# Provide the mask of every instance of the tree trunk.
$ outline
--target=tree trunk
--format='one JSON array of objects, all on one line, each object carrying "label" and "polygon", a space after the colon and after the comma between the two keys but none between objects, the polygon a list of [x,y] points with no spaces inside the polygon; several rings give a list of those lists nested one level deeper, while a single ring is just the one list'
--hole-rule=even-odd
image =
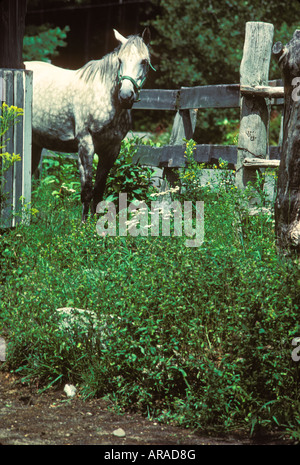
[{"label": "tree trunk", "polygon": [[25,18],[27,6],[27,0],[0,0],[0,68],[7,68],[24,69],[24,66],[22,58],[23,42],[25,23]]},{"label": "tree trunk", "polygon": [[300,80],[300,30],[296,30],[290,42],[284,47],[281,42],[277,42],[273,47],[273,52],[277,58],[283,76],[285,100],[284,107],[283,134],[281,157],[278,176],[277,195],[275,205],[275,227],[278,247],[281,252],[285,254],[295,251],[300,255],[300,92],[299,94],[300,87],[296,87]]}]

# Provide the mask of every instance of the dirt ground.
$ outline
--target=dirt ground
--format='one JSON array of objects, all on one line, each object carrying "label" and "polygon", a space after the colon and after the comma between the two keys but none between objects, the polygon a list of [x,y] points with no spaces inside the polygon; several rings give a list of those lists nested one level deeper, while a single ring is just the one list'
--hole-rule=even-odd
[{"label": "dirt ground", "polygon": [[[0,445],[143,445],[242,445],[261,444],[268,445],[289,444],[289,442],[277,436],[252,440],[237,434],[222,438],[205,436],[200,433],[170,425],[164,425],[146,419],[139,415],[126,413],[119,415],[110,410],[108,402],[103,399],[95,399],[84,401],[77,396],[69,399],[63,390],[59,391],[50,389],[39,395],[37,388],[22,386],[12,374],[0,371]],[[113,432],[121,427],[125,433],[125,437],[116,437]]]}]

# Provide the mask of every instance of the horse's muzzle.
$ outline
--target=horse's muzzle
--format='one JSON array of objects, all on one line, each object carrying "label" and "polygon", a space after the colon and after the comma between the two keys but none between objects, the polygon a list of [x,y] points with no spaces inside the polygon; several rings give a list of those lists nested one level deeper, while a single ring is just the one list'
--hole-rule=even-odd
[{"label": "horse's muzzle", "polygon": [[136,95],[135,94],[135,89],[133,83],[127,79],[125,80],[123,79],[121,83],[118,96],[121,107],[125,109],[130,109],[132,106],[135,100]]},{"label": "horse's muzzle", "polygon": [[135,100],[135,95],[133,91],[132,94],[126,95],[128,94],[122,95],[123,94],[119,93],[119,101],[122,108],[127,109],[131,109],[133,104]]}]

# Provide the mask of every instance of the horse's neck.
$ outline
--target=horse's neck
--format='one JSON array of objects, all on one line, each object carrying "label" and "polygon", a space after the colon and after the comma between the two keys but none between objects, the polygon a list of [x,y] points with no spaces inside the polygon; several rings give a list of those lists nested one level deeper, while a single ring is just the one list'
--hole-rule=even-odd
[{"label": "horse's neck", "polygon": [[[88,67],[82,72],[76,73],[76,77],[74,83],[74,98],[76,102],[76,108],[80,107],[80,112],[87,113],[99,119],[99,121],[108,123],[115,119],[119,114],[121,109],[118,103],[117,95],[118,81],[117,83],[118,65],[118,59],[116,53],[115,56],[107,56],[91,64],[92,68],[90,70]],[[86,96],[86,102],[83,101],[83,96]]]},{"label": "horse's neck", "polygon": [[113,52],[99,60],[99,69],[100,79],[107,89],[109,91],[113,94],[116,89],[117,85],[117,80],[118,66],[119,66],[118,62],[117,53]]}]

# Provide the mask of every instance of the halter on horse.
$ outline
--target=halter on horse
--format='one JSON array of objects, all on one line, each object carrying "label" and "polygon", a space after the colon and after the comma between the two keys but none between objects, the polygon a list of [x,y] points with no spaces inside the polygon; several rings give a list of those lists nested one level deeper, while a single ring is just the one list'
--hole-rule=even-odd
[{"label": "halter on horse", "polygon": [[[126,38],[114,30],[115,37],[120,43],[119,47],[99,60],[91,61],[78,70],[67,70],[42,62],[25,62],[26,69],[33,70],[33,128],[32,173],[37,169],[43,148],[69,153],[78,152],[79,168],[81,181],[82,221],[86,220],[91,202],[91,212],[95,214],[97,205],[102,200],[108,173],[119,154],[122,139],[126,136],[131,124],[130,110],[133,104],[139,97],[140,90],[145,81],[149,67],[152,67],[148,47],[151,35],[147,27],[141,37],[135,35]],[[99,158],[94,186],[92,178],[92,166],[95,152]]]}]

